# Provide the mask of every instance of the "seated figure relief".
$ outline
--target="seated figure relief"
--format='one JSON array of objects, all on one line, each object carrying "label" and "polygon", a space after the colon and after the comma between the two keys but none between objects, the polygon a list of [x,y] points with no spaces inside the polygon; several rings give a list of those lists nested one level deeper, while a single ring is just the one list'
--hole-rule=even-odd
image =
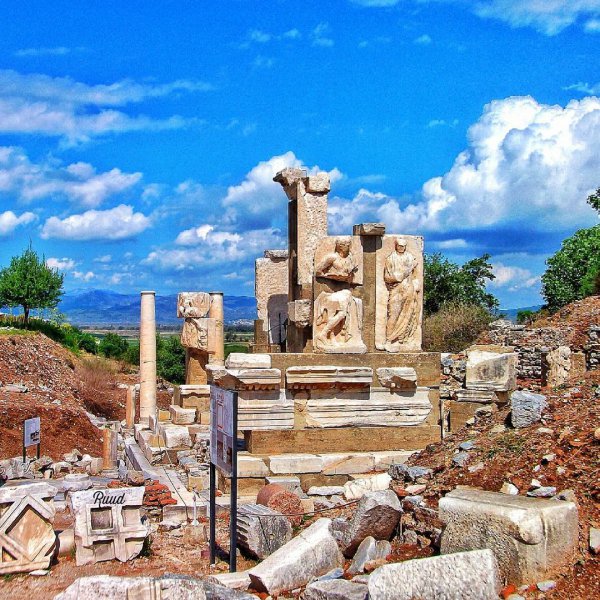
[{"label": "seated figure relief", "polygon": [[335,243],[334,250],[323,257],[323,259],[317,264],[316,271],[317,276],[353,284],[355,276],[358,271],[358,265],[351,251],[351,238],[338,238]]}]

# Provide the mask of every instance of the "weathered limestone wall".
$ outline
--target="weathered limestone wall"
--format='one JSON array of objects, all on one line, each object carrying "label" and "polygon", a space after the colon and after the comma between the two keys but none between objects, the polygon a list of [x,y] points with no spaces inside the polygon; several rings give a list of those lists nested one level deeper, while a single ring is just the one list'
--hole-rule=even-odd
[{"label": "weathered limestone wall", "polygon": [[257,302],[258,321],[262,321],[262,329],[267,334],[268,344],[281,344],[285,339],[285,329],[284,325],[288,315],[289,269],[288,250],[265,250],[264,258],[260,258],[255,261],[255,295]]}]

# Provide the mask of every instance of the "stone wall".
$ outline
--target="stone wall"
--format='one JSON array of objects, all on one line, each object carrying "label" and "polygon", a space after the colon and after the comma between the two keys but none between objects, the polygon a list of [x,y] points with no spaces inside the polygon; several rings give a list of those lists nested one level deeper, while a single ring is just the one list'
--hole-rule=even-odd
[{"label": "stone wall", "polygon": [[600,325],[593,325],[589,327],[588,338],[588,343],[583,347],[586,355],[587,370],[597,369],[600,368]]}]

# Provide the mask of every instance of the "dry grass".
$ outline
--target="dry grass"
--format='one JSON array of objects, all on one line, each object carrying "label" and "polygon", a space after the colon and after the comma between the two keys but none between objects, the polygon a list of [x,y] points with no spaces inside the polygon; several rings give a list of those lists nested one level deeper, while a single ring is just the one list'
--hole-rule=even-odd
[{"label": "dry grass", "polygon": [[489,324],[493,318],[486,310],[476,305],[460,304],[448,304],[435,314],[425,318],[423,326],[423,345],[425,351],[448,352],[459,352],[474,343],[478,336]]},{"label": "dry grass", "polygon": [[125,391],[117,387],[117,375],[119,371],[118,364],[104,358],[89,355],[78,362],[77,375],[81,382],[80,393],[81,400],[86,410],[98,416],[113,420],[123,419],[123,406],[125,398]]}]

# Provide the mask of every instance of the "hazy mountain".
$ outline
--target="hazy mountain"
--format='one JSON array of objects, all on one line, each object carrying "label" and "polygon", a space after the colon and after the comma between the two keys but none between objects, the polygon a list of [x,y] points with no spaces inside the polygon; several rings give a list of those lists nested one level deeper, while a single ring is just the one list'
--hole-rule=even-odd
[{"label": "hazy mountain", "polygon": [[[70,322],[77,325],[135,325],[139,324],[140,302],[139,294],[123,294],[106,290],[97,290],[77,290],[66,292],[58,308],[61,312],[65,314]],[[226,296],[224,298],[225,319],[227,323],[241,319],[247,319],[252,320],[256,318],[256,302],[254,298],[242,296]],[[156,319],[158,324],[166,325],[182,323],[176,316],[176,310],[177,294],[163,296],[156,296]]]},{"label": "hazy mountain", "polygon": [[535,306],[522,307],[518,308],[506,309],[502,309],[498,311],[502,317],[512,321],[516,322],[517,313],[520,311],[524,311],[528,310],[536,312],[542,308],[542,305],[533,305]]}]

